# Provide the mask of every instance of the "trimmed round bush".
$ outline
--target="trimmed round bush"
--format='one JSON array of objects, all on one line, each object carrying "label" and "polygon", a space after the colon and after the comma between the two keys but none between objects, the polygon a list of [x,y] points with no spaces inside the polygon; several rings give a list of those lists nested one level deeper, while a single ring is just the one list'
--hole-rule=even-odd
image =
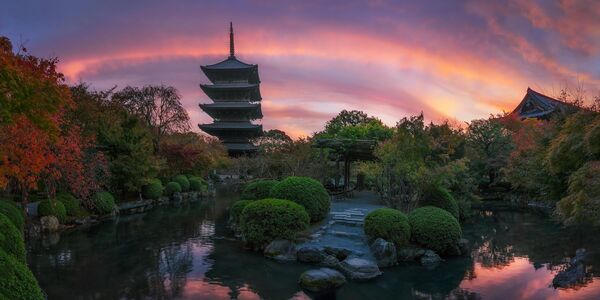
[{"label": "trimmed round bush", "polygon": [[44,299],[42,291],[36,279],[25,263],[8,254],[0,249],[0,299],[29,300],[40,300]]},{"label": "trimmed round bush", "polygon": [[21,233],[24,228],[24,224],[25,220],[24,215],[21,209],[15,203],[10,200],[4,200],[0,199],[0,213],[6,216]]},{"label": "trimmed round bush", "polygon": [[181,191],[185,192],[189,191],[190,187],[190,183],[188,179],[185,175],[178,175],[172,180],[180,185],[181,189]]},{"label": "trimmed round bush", "polygon": [[374,239],[378,238],[382,238],[387,241],[392,242],[398,247],[408,244],[410,237],[410,227],[407,216],[399,210],[388,208],[380,208],[369,213],[365,218],[364,227],[365,234]]},{"label": "trimmed round bush", "polygon": [[204,191],[206,190],[208,185],[205,180],[200,177],[191,177],[189,178],[190,190],[193,191]]},{"label": "trimmed round bush", "polygon": [[171,196],[176,192],[181,192],[182,190],[181,186],[179,183],[175,182],[169,182],[165,187],[165,195],[170,196]]},{"label": "trimmed round bush", "polygon": [[411,240],[417,244],[429,249],[433,250],[439,254],[443,255],[451,251],[456,245],[462,234],[460,225],[457,219],[447,211],[438,207],[428,206],[424,206],[416,209],[410,213],[408,217],[411,228]]},{"label": "trimmed round bush", "polygon": [[62,224],[66,219],[66,209],[63,203],[57,200],[44,200],[39,202],[38,207],[38,216],[42,217],[45,216],[55,216]]},{"label": "trimmed round bush", "polygon": [[264,179],[260,179],[251,182],[246,185],[243,190],[241,194],[241,199],[252,200],[257,200],[264,199],[270,197],[271,189],[280,181],[274,180]]},{"label": "trimmed round bush", "polygon": [[229,215],[230,213],[230,222],[236,225],[240,225],[240,221],[242,212],[245,207],[252,202],[254,201],[250,200],[239,200],[232,204],[230,208]]},{"label": "trimmed round bush", "polygon": [[66,192],[60,192],[56,194],[56,199],[64,205],[66,211],[66,215],[69,216],[79,216],[81,213],[81,205],[80,201],[71,194]]},{"label": "trimmed round bush", "polygon": [[158,179],[151,179],[147,180],[146,184],[142,186],[142,195],[144,199],[151,199],[156,200],[160,198],[162,196],[163,192],[163,187],[161,181]]},{"label": "trimmed round bush", "polygon": [[108,192],[104,191],[96,193],[92,199],[94,209],[98,214],[103,215],[108,214],[112,212],[115,206],[115,200],[112,194]]},{"label": "trimmed round bush", "polygon": [[458,204],[454,198],[447,189],[438,185],[429,185],[424,188],[421,197],[419,201],[419,206],[433,206],[441,208],[449,212],[457,219],[459,219],[460,213]]},{"label": "trimmed round bush", "polygon": [[253,201],[245,206],[242,212],[241,219],[241,228],[244,239],[253,246],[261,248],[276,239],[284,239],[293,240],[298,232],[306,229],[309,225],[310,217],[302,206],[291,201],[286,200],[269,198],[267,199]]},{"label": "trimmed round bush", "polygon": [[6,216],[0,214],[0,249],[13,256],[18,260],[25,263],[25,257],[26,255],[24,242],[22,232],[20,232]]},{"label": "trimmed round bush", "polygon": [[271,190],[270,197],[275,198],[291,200],[303,206],[309,215],[312,222],[320,221],[326,217],[330,209],[330,202],[328,193],[320,182],[308,177],[288,177],[276,184]]}]

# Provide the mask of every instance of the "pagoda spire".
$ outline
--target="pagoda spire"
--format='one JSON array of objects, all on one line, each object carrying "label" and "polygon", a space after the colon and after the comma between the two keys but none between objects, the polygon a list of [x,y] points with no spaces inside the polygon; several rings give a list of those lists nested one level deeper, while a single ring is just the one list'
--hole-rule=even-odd
[{"label": "pagoda spire", "polygon": [[233,58],[235,58],[234,51],[234,36],[232,22],[230,22],[230,56],[228,57]]}]

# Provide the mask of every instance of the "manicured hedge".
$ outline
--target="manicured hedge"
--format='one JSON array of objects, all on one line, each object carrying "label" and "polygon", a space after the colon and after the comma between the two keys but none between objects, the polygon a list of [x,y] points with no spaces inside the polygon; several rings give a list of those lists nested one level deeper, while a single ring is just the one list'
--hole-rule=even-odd
[{"label": "manicured hedge", "polygon": [[182,190],[181,186],[179,183],[175,182],[169,182],[165,187],[165,195],[167,196],[171,196],[176,192],[181,192]]},{"label": "manicured hedge", "polygon": [[103,215],[108,214],[112,212],[115,206],[115,200],[112,194],[108,192],[104,191],[96,193],[92,199],[92,204],[93,202],[94,209],[98,214]]},{"label": "manicured hedge", "polygon": [[190,187],[190,183],[188,179],[185,175],[179,175],[175,177],[173,181],[178,183],[180,185],[181,189],[181,191],[185,192],[189,191]]},{"label": "manicured hedge", "polygon": [[398,247],[408,244],[410,237],[410,227],[407,216],[399,210],[388,208],[380,208],[369,213],[365,218],[364,227],[365,234],[372,238],[372,239],[381,238],[394,243]]},{"label": "manicured hedge", "polygon": [[241,194],[241,199],[250,200],[257,200],[264,199],[270,197],[271,190],[279,181],[275,180],[263,179],[258,179],[247,184],[244,188]]},{"label": "manicured hedge", "polygon": [[291,201],[279,199],[264,199],[250,202],[243,210],[241,217],[241,224],[242,234],[246,242],[247,242],[255,247],[262,248],[273,240],[280,239],[286,239],[293,240],[298,232],[304,230],[308,227],[310,219],[309,216],[303,207]]},{"label": "manicured hedge", "polygon": [[206,191],[208,186],[208,185],[205,180],[200,177],[191,177],[189,178],[190,190],[193,191]]},{"label": "manicured hedge", "polygon": [[66,209],[63,203],[57,200],[41,200],[38,205],[38,216],[42,217],[45,216],[55,216],[63,224],[66,219]]},{"label": "manicured hedge", "polygon": [[161,181],[158,179],[150,179],[148,180],[147,180],[146,184],[142,186],[142,195],[144,199],[151,199],[156,200],[160,198],[163,194],[163,187]]},{"label": "manicured hedge", "polygon": [[326,217],[330,209],[330,202],[328,193],[320,182],[308,177],[293,177],[288,177],[275,185],[271,190],[271,197],[274,198],[285,199],[293,201],[303,206],[309,215],[312,222],[320,221]]},{"label": "manicured hedge", "polygon": [[2,214],[0,214],[0,249],[13,256],[18,260],[25,263],[25,255],[26,255],[22,232],[21,232],[15,227],[10,219]]},{"label": "manicured hedge", "polygon": [[25,263],[8,254],[0,249],[0,299],[21,300],[40,300],[44,299],[42,291],[36,279]]},{"label": "manicured hedge", "polygon": [[441,186],[435,184],[431,184],[426,186],[423,190],[419,202],[419,206],[433,206],[441,208],[451,213],[455,218],[459,219],[460,214],[458,205],[456,201],[451,194],[447,189]]},{"label": "manicured hedge", "polygon": [[24,220],[24,215],[21,208],[17,204],[10,200],[6,200],[0,199],[0,213],[8,217],[16,228],[21,232],[23,231],[25,219]]},{"label": "manicured hedge", "polygon": [[254,200],[239,200],[232,204],[232,205],[229,212],[230,216],[230,222],[235,225],[238,226],[240,225],[241,217],[244,208]]},{"label": "manicured hedge", "polygon": [[452,252],[461,236],[461,228],[458,220],[447,211],[438,207],[428,206],[418,208],[411,212],[408,217],[411,228],[411,240],[417,244],[429,249],[433,250],[442,255]]},{"label": "manicured hedge", "polygon": [[66,211],[66,215],[69,216],[77,216],[81,215],[81,205],[80,201],[71,194],[67,192],[60,192],[56,194],[56,200],[60,201],[64,206]]}]

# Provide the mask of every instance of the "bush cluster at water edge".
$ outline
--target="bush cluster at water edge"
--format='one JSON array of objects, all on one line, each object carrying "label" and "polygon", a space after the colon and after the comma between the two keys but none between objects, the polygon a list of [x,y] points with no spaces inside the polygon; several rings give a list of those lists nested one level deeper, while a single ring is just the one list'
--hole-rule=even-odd
[{"label": "bush cluster at water edge", "polygon": [[365,234],[372,238],[372,239],[381,238],[394,243],[397,247],[401,247],[407,244],[410,239],[410,227],[407,216],[405,214],[398,210],[390,208],[380,208],[371,212],[365,217],[364,228]]},{"label": "bush cluster at water edge", "polygon": [[182,188],[180,184],[176,182],[169,182],[165,187],[165,195],[170,197],[171,196],[176,192],[181,192],[182,190]]},{"label": "bush cluster at water edge", "polygon": [[428,184],[423,188],[421,196],[419,200],[419,206],[433,206],[441,208],[451,213],[455,218],[459,219],[460,214],[458,205],[454,198],[449,191],[445,188],[437,184]]},{"label": "bush cluster at water edge", "polygon": [[0,299],[21,300],[40,300],[45,299],[36,279],[24,262],[17,259],[4,251],[0,248]]},{"label": "bush cluster at water edge", "polygon": [[243,210],[241,217],[241,226],[242,234],[246,242],[257,248],[261,248],[276,239],[284,239],[293,240],[298,232],[307,229],[311,219],[304,208],[298,204],[291,201],[279,199],[264,199],[250,202]]},{"label": "bush cluster at water edge", "polygon": [[44,200],[39,202],[38,207],[38,214],[40,217],[47,216],[54,216],[62,223],[64,223],[67,215],[65,206],[61,201],[55,200]]},{"label": "bush cluster at water edge", "polygon": [[186,192],[189,191],[190,187],[190,183],[188,179],[185,175],[178,175],[172,180],[180,185],[181,189],[182,192]]},{"label": "bush cluster at water edge", "polygon": [[156,200],[160,198],[163,194],[163,187],[161,181],[158,179],[150,179],[148,180],[147,180],[145,185],[142,186],[142,195],[144,199],[149,199]]},{"label": "bush cluster at water edge", "polygon": [[22,232],[19,231],[7,217],[0,213],[0,249],[13,256],[20,261],[25,262],[25,255],[26,255]]},{"label": "bush cluster at water edge", "polygon": [[241,216],[243,211],[245,207],[249,204],[253,202],[253,200],[239,200],[232,204],[229,211],[230,217],[230,223],[236,226],[240,226]]},{"label": "bush cluster at water edge", "polygon": [[457,242],[460,238],[462,234],[460,225],[457,219],[447,211],[437,207],[431,206],[426,206],[415,209],[408,216],[409,223],[411,227],[411,240],[417,244],[434,251],[441,255],[450,254],[456,249]]},{"label": "bush cluster at water edge", "polygon": [[21,233],[24,228],[24,224],[25,220],[24,215],[21,209],[15,203],[10,200],[6,200],[0,199],[0,213],[6,216],[15,226]]},{"label": "bush cluster at water edge", "polygon": [[271,188],[271,198],[287,199],[297,203],[303,206],[310,217],[311,222],[316,222],[325,218],[330,210],[330,201],[328,193],[321,183],[314,179],[307,177],[300,177],[292,176],[284,179]]},{"label": "bush cluster at water edge", "polygon": [[69,216],[78,216],[82,213],[80,201],[76,198],[70,193],[66,192],[60,192],[56,194],[56,200],[60,202],[64,205],[66,211],[66,215]]},{"label": "bush cluster at water edge", "polygon": [[250,200],[258,200],[267,198],[270,196],[271,190],[279,181],[275,180],[265,179],[258,179],[246,184],[241,194],[241,199]]},{"label": "bush cluster at water edge", "polygon": [[103,215],[111,213],[115,207],[115,200],[112,194],[108,192],[104,191],[100,192],[98,192],[93,196],[92,201],[94,207],[93,207],[97,214]]},{"label": "bush cluster at water edge", "polygon": [[200,177],[199,177],[191,176],[193,177],[189,177],[190,191],[194,191],[198,192],[202,191],[206,191],[208,187],[208,185],[205,180]]}]

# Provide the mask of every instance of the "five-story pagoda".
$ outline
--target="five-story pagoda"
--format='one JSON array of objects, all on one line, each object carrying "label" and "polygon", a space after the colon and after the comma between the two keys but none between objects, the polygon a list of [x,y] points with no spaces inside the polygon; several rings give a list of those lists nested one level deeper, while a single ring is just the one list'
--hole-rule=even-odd
[{"label": "five-story pagoda", "polygon": [[230,56],[225,60],[212,65],[201,66],[202,70],[212,84],[200,84],[201,89],[214,102],[209,104],[200,104],[200,108],[214,119],[213,124],[199,124],[200,129],[209,134],[218,137],[227,149],[230,155],[237,155],[255,152],[257,148],[251,143],[250,139],[260,136],[262,132],[262,125],[252,124],[252,120],[262,119],[262,115],[260,102],[261,98],[259,86],[260,82],[258,72],[258,66],[254,64],[247,64],[237,59],[234,52],[234,41],[232,24],[230,22]]}]

